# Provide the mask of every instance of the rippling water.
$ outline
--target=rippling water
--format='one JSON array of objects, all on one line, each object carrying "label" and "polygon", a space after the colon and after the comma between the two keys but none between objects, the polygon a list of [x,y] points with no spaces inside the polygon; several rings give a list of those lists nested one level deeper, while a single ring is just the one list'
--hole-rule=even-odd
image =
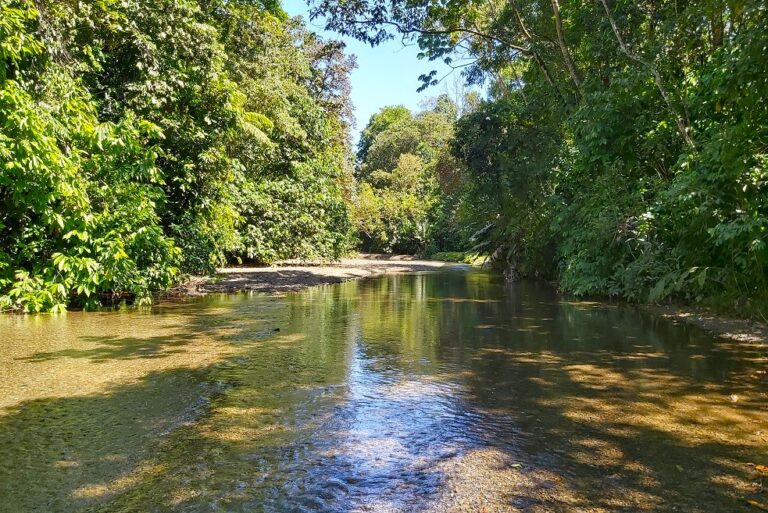
[{"label": "rippling water", "polygon": [[768,406],[765,346],[715,341],[702,332],[620,306],[563,300],[545,285],[534,283],[507,285],[491,274],[475,271],[385,277],[316,288],[282,297],[224,296],[122,312],[72,313],[59,317],[0,317],[0,511],[204,512],[621,511],[741,511],[747,500],[765,501],[753,464],[768,464]]}]

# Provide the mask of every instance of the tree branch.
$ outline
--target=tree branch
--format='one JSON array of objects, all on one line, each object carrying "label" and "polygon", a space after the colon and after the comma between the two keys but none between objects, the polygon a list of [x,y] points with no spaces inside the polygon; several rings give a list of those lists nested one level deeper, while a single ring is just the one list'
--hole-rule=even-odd
[{"label": "tree branch", "polygon": [[621,49],[626,56],[642,65],[648,69],[654,77],[656,86],[667,106],[674,118],[680,134],[685,142],[690,148],[695,150],[695,144],[688,131],[688,123],[676,109],[664,84],[662,77],[654,63],[648,61],[639,55],[631,51],[623,39],[616,23],[611,13],[606,0],[599,0],[604,8],[609,23]]},{"label": "tree branch", "polygon": [[554,15],[558,42],[564,61],[570,75],[580,94],[581,90],[581,80],[575,65],[573,61],[572,56],[567,46],[565,41],[559,2],[558,0],[551,0],[551,3]]},{"label": "tree branch", "polygon": [[530,49],[515,44],[493,35],[462,27],[458,27],[442,29],[424,29],[412,27],[406,27],[396,21],[384,20],[351,20],[352,23],[358,25],[389,25],[394,27],[400,32],[404,34],[441,35],[448,35],[458,33],[463,33],[473,35],[480,38],[496,42],[520,53],[526,54],[530,54]]},{"label": "tree branch", "polygon": [[557,88],[550,74],[545,62],[538,52],[533,47],[534,38],[524,23],[517,4],[515,0],[511,0],[512,5],[517,22],[525,37],[531,44],[531,53],[535,61],[539,66],[546,80],[550,86],[554,88],[558,96],[562,98],[560,92]]}]

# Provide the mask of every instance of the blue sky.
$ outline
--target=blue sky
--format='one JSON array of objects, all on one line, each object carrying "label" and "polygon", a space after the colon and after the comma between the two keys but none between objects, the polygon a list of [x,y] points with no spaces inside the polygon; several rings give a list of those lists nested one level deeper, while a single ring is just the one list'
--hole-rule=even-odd
[{"label": "blue sky", "polygon": [[416,58],[419,50],[416,45],[404,46],[399,39],[388,41],[374,48],[356,40],[343,37],[334,32],[325,31],[319,21],[309,22],[308,8],[305,0],[283,0],[283,7],[290,16],[303,16],[309,29],[328,39],[342,39],[347,45],[347,53],[357,55],[358,68],[351,74],[352,98],[355,109],[357,125],[353,133],[353,139],[356,143],[360,131],[365,127],[371,115],[384,106],[393,105],[403,105],[413,110],[418,110],[420,101],[439,94],[446,89],[442,84],[428,89],[420,93],[416,91],[420,84],[418,76],[434,69],[438,70],[438,79],[451,70],[441,62],[432,62]]}]

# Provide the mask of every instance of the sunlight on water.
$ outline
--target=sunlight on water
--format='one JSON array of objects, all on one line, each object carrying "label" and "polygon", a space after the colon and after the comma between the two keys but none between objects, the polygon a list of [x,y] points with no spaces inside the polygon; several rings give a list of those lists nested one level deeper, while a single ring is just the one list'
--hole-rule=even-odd
[{"label": "sunlight on water", "polygon": [[766,350],[763,346],[717,342],[699,331],[619,306],[560,300],[545,284],[523,283],[507,286],[493,275],[475,271],[396,276],[319,287],[278,298],[263,296],[221,296],[133,311],[70,314],[58,317],[0,317],[0,512],[297,511],[359,512],[464,511],[736,511],[756,489],[753,464],[768,461],[768,387],[765,381]]}]

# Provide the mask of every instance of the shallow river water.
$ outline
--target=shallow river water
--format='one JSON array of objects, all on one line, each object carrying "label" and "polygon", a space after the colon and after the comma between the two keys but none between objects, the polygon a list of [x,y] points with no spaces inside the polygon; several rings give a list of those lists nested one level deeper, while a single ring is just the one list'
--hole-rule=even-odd
[{"label": "shallow river water", "polygon": [[91,313],[71,312],[63,316],[0,316],[0,512],[469,512],[760,511],[753,506],[767,503],[756,464],[768,465],[768,384],[765,346],[715,340],[699,330],[621,306],[565,300],[543,284],[527,282],[510,285],[482,271],[452,272],[398,275],[318,287],[280,297],[233,295],[156,306],[150,309]]}]

